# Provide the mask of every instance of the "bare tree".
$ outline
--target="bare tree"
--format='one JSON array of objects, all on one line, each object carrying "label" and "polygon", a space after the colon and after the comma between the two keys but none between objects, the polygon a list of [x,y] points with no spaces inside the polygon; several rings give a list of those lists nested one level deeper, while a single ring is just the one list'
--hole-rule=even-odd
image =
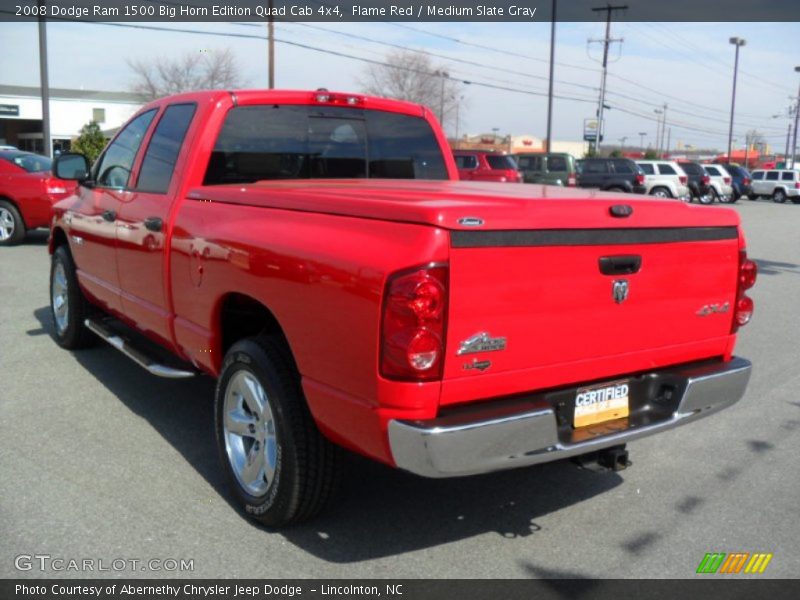
[{"label": "bare tree", "polygon": [[161,56],[152,60],[130,59],[126,62],[133,72],[133,77],[130,87],[131,91],[151,100],[172,94],[203,89],[228,89],[242,87],[245,83],[235,57],[229,48],[219,51],[209,51],[190,53],[174,58]]},{"label": "bare tree", "polygon": [[368,66],[360,83],[367,94],[404,100],[425,105],[432,109],[442,123],[453,126],[459,118],[463,118],[464,98],[458,82],[450,76],[445,67],[433,64],[428,55],[411,51],[393,51],[386,56],[384,65],[372,64]]}]

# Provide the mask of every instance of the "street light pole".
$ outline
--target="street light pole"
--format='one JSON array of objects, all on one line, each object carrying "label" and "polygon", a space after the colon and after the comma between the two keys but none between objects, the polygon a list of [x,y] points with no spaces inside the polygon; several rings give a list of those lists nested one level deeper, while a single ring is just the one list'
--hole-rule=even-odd
[{"label": "street light pole", "polygon": [[727,162],[731,163],[732,142],[733,134],[734,118],[736,91],[737,77],[738,72],[739,52],[740,48],[746,44],[746,40],[738,37],[731,37],[728,42],[735,45],[735,59],[733,81],[732,96],[730,122],[728,142]]},{"label": "street light pole", "polygon": [[657,157],[660,152],[661,144],[661,122],[663,111],[660,109],[654,109],[654,113],[658,115],[657,120],[657,125],[655,145],[655,150]]}]

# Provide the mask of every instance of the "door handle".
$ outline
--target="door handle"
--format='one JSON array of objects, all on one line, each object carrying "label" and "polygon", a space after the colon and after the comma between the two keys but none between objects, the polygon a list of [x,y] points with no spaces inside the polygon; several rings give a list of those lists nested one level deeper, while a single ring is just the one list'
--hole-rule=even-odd
[{"label": "door handle", "polygon": [[113,210],[108,210],[102,211],[102,217],[105,221],[110,222],[114,222],[116,219],[116,212]]},{"label": "door handle", "polygon": [[599,267],[602,274],[609,275],[620,275],[637,273],[641,266],[641,256],[637,255],[621,255],[619,256],[607,256],[599,258]]},{"label": "door handle", "polygon": [[149,217],[144,220],[144,225],[147,230],[154,232],[160,232],[163,227],[163,220],[158,217]]}]

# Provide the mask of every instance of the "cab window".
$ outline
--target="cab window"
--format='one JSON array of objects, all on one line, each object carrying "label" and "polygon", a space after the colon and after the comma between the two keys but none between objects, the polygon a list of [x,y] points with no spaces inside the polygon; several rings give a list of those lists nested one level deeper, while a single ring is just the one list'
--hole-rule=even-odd
[{"label": "cab window", "polygon": [[124,189],[128,184],[132,166],[147,130],[157,111],[153,109],[138,116],[126,126],[108,147],[96,164],[93,170],[93,178],[97,187]]}]

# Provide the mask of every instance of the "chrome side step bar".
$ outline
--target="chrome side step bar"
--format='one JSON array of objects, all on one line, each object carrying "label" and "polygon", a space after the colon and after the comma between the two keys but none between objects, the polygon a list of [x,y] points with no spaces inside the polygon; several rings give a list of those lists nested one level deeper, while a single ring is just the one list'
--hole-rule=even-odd
[{"label": "chrome side step bar", "polygon": [[132,346],[130,342],[119,335],[101,321],[88,318],[84,323],[87,328],[105,341],[152,374],[160,377],[176,379],[190,378],[196,375],[194,371],[178,369],[161,364],[144,352]]}]

